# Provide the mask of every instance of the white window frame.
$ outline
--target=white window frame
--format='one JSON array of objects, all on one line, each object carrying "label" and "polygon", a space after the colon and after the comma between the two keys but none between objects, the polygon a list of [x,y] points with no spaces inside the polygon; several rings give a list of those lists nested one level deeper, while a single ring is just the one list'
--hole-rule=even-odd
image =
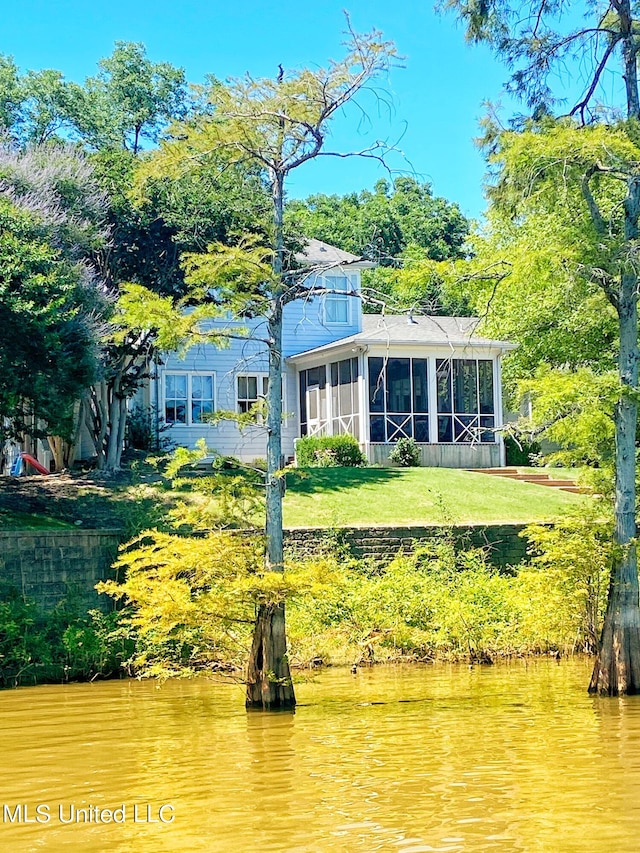
[{"label": "white window frame", "polygon": [[[325,293],[323,297],[323,321],[325,325],[338,326],[347,326],[351,324],[352,320],[351,302],[352,298],[348,295],[353,288],[350,276],[346,274],[340,275],[325,275],[323,278],[323,286],[327,289],[333,291],[333,293]],[[327,310],[328,306],[332,302],[337,305],[344,305],[346,309],[346,320],[341,320],[329,319]],[[336,286],[338,281],[342,281],[344,285],[340,287]]]},{"label": "white window frame", "polygon": [[[240,401],[248,401],[253,398],[245,397],[240,398],[239,391],[239,380],[246,378],[255,378],[258,391],[258,400],[267,398],[268,382],[268,373],[264,372],[253,372],[251,373],[241,373],[236,375],[235,380],[235,409],[237,413],[241,413],[240,405]],[[286,376],[282,375],[282,400],[283,426],[287,426],[286,391]],[[255,423],[262,424],[265,419],[259,414]],[[262,393],[260,393],[260,388],[262,388]]]},{"label": "white window frame", "polygon": [[[211,378],[212,382],[212,412],[216,411],[217,394],[216,377],[215,372],[211,372],[171,370],[163,371],[162,378],[162,408],[163,416],[166,422],[171,428],[175,427],[180,428],[195,426],[212,426],[205,421],[193,420],[192,413],[194,399],[192,394],[193,380],[194,377]],[[167,383],[166,381],[168,376],[187,376],[186,422],[172,421],[166,421],[167,389]]]}]

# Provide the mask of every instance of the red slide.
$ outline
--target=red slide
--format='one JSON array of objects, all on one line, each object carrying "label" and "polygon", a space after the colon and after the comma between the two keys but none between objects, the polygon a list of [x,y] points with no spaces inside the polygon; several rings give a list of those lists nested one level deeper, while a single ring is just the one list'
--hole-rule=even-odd
[{"label": "red slide", "polygon": [[47,469],[32,456],[29,454],[23,452],[21,455],[22,459],[40,473],[40,474],[47,475],[50,473]]}]

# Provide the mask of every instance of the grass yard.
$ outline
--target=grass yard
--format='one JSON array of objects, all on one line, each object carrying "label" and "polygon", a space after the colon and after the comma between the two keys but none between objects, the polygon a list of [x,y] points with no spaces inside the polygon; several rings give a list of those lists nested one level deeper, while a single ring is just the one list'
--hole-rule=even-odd
[{"label": "grass yard", "polygon": [[545,487],[462,470],[438,468],[318,468],[306,470],[307,478],[290,482],[284,501],[284,523],[286,527],[322,527],[411,524],[453,524],[507,522],[522,523],[551,520],[566,510],[586,501],[588,497]]},{"label": "grass yard", "polygon": [[0,530],[13,530],[11,529],[23,530],[27,529],[32,530],[68,529],[73,527],[74,525],[59,519],[45,515],[41,515],[30,513],[16,512],[0,509]]}]

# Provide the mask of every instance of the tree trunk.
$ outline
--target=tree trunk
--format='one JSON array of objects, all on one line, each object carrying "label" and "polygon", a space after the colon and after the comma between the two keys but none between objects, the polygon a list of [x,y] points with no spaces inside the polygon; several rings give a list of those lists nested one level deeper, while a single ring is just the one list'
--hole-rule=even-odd
[{"label": "tree trunk", "polygon": [[246,708],[251,709],[271,711],[278,710],[292,710],[295,706],[295,698],[286,651],[285,614],[285,605],[281,604],[260,604],[255,626],[247,676],[247,689]]},{"label": "tree trunk", "polygon": [[[589,687],[589,692],[613,696],[640,692],[640,609],[636,541],[635,491],[637,404],[636,396],[638,385],[638,331],[637,296],[638,278],[634,271],[628,269],[621,277],[618,308],[620,337],[619,370],[621,390],[615,413],[616,459],[615,506],[615,530],[614,539],[617,552],[610,582],[608,602],[603,628],[600,648]],[[625,205],[625,236],[629,242],[636,240],[638,235],[637,225],[640,208],[640,186],[632,179]]]},{"label": "tree trunk", "polygon": [[[281,279],[283,266],[283,175],[275,173],[272,178],[275,242],[273,268],[277,283],[274,289],[272,308],[268,324],[269,350],[269,374],[267,400],[267,463],[266,486],[266,568],[271,571],[284,571],[283,554],[282,476],[278,474],[282,467],[281,433],[282,421],[282,293]],[[283,710],[295,707],[295,698],[286,651],[285,612],[284,604],[268,604],[259,606],[248,667],[246,708],[250,709]]]}]

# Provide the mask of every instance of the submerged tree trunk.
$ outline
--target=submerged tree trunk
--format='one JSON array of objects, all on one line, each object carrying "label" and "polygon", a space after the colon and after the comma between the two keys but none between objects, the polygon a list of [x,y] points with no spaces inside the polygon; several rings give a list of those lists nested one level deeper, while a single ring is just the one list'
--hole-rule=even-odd
[{"label": "submerged tree trunk", "polygon": [[[282,415],[282,287],[276,283],[268,326],[269,374],[267,400],[267,463],[266,486],[266,568],[271,571],[284,571],[282,502],[283,492],[281,435]],[[284,603],[259,605],[248,667],[246,709],[281,710],[295,708],[295,696],[287,657]],[[276,281],[281,282],[283,263],[283,174],[274,174],[272,178],[274,208],[275,246],[273,266]]]},{"label": "submerged tree trunk", "polygon": [[[616,442],[615,541],[617,552],[610,582],[609,594],[600,647],[588,692],[611,696],[640,693],[640,608],[636,540],[636,434],[638,407],[636,396],[638,387],[638,331],[637,298],[638,276],[632,269],[622,274],[618,306],[620,338],[619,369],[621,392],[615,413]],[[625,236],[629,242],[637,240],[640,208],[640,187],[634,180],[630,185],[625,207]]]},{"label": "submerged tree trunk", "polygon": [[281,604],[264,604],[259,607],[250,656],[247,678],[247,689],[246,708],[251,709],[272,711],[277,710],[292,710],[295,706],[295,699],[286,650],[285,617],[285,605]]}]

